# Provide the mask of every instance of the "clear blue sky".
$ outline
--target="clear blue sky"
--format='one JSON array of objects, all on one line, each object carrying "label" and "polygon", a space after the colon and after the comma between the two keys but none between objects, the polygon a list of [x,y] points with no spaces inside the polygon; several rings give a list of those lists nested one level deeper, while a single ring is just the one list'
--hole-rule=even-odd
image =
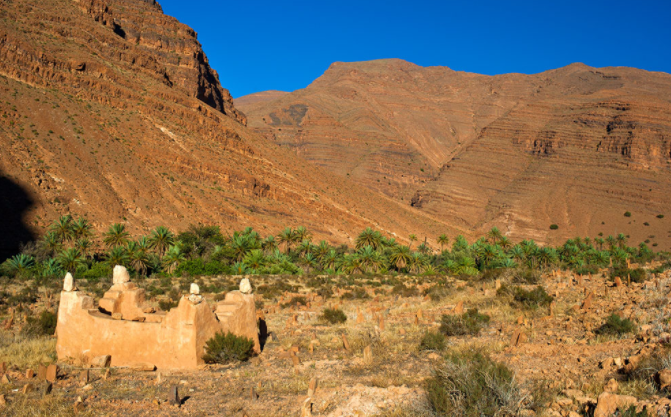
[{"label": "clear blue sky", "polygon": [[337,1],[159,0],[165,12],[195,29],[213,68],[219,72],[222,85],[230,90],[234,97],[265,90],[292,91],[306,86],[325,71],[334,61],[359,61],[386,58],[401,58],[423,66],[442,65],[457,70],[488,74],[516,72],[535,73],[579,62],[594,66],[630,66],[653,71],[671,72],[671,0],[589,0],[517,1],[513,0],[449,1],[414,0],[395,1],[341,0]]}]

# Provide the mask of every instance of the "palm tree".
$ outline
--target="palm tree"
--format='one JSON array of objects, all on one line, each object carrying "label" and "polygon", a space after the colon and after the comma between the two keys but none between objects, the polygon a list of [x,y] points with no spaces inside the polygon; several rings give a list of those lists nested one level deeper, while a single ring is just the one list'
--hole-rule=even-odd
[{"label": "palm tree", "polygon": [[233,235],[230,244],[231,248],[238,262],[240,262],[250,250],[254,249],[253,241],[249,237],[249,235],[237,234],[237,233]]},{"label": "palm tree", "polygon": [[44,239],[40,242],[40,246],[51,256],[62,248],[62,243],[55,231],[51,231],[46,234],[43,238]]},{"label": "palm tree", "polygon": [[293,242],[294,236],[294,232],[290,227],[286,227],[278,236],[278,239],[277,239],[280,245],[284,245],[285,253],[288,253],[291,246]]},{"label": "palm tree", "polygon": [[167,249],[175,244],[175,237],[173,233],[167,228],[163,226],[159,226],[150,233],[149,242],[151,246],[157,253],[159,257],[162,257]]},{"label": "palm tree", "polygon": [[496,227],[492,227],[492,229],[488,232],[488,236],[490,243],[494,244],[498,242],[501,239],[502,235],[498,228]]},{"label": "palm tree", "polygon": [[417,250],[423,255],[427,255],[431,253],[432,251],[432,250],[426,242],[424,242],[419,245]]},{"label": "palm tree", "polygon": [[92,234],[92,228],[87,219],[82,217],[78,217],[77,220],[71,223],[71,230],[73,235],[73,239],[77,240],[90,237]]},{"label": "palm tree", "polygon": [[505,250],[509,249],[512,245],[511,241],[506,236],[502,236],[499,240],[499,243],[498,243],[501,248]]},{"label": "palm tree", "polygon": [[266,260],[262,250],[258,249],[253,249],[245,256],[242,262],[253,270],[258,271],[266,264]]},{"label": "palm tree", "polygon": [[274,236],[268,236],[262,243],[261,245],[263,249],[266,253],[271,253],[275,251],[278,247],[277,241],[276,241]]},{"label": "palm tree", "polygon": [[7,269],[11,272],[18,274],[22,274],[35,265],[34,257],[23,254],[18,254],[7,260]]},{"label": "palm tree", "polygon": [[112,248],[126,245],[128,243],[128,239],[129,233],[125,229],[125,225],[117,223],[110,226],[107,232],[103,233],[103,242],[109,247],[107,248]]},{"label": "palm tree", "polygon": [[50,278],[62,275],[62,270],[57,260],[50,258],[43,262],[41,266],[41,276],[44,278]]},{"label": "palm tree", "polygon": [[132,267],[142,275],[146,275],[148,268],[150,265],[150,258],[149,253],[150,245],[146,237],[143,237],[137,242],[130,241],[127,247],[128,258],[131,267]]},{"label": "palm tree", "polygon": [[360,258],[357,254],[346,254],[344,258],[342,267],[343,267],[344,272],[348,274],[365,273],[364,267]]},{"label": "palm tree", "polygon": [[63,243],[72,240],[74,236],[72,228],[72,215],[63,215],[51,225],[49,229],[56,234],[57,238]]},{"label": "palm tree", "polygon": [[118,265],[127,266],[129,262],[129,256],[127,251],[124,246],[113,246],[110,251],[106,255],[106,263],[111,267]]},{"label": "palm tree", "polygon": [[391,254],[389,258],[391,265],[399,272],[403,269],[407,267],[411,261],[411,253],[409,247],[405,246],[397,246]]},{"label": "palm tree", "polygon": [[603,250],[603,245],[605,242],[605,240],[603,238],[599,237],[600,238],[595,238],[595,242],[598,246],[600,251]]},{"label": "palm tree", "polygon": [[356,249],[362,248],[366,246],[369,246],[376,250],[381,246],[382,238],[380,233],[369,227],[362,231],[359,235],[356,240]]},{"label": "palm tree", "polygon": [[609,245],[609,249],[611,249],[611,251],[614,247],[616,242],[616,239],[611,235],[609,235],[606,239],[607,244]]},{"label": "palm tree", "polygon": [[296,228],[293,234],[294,237],[293,242],[302,242],[306,240],[310,241],[312,240],[312,236],[310,232],[304,227],[302,226],[298,226],[300,227]]},{"label": "palm tree", "polygon": [[75,242],[74,247],[79,250],[84,258],[88,259],[91,250],[92,244],[92,242],[87,238],[80,238]]},{"label": "palm tree", "polygon": [[446,234],[442,234],[438,237],[437,241],[441,248],[441,252],[445,251],[444,250],[444,248],[449,242],[449,240]]},{"label": "palm tree", "polygon": [[165,268],[168,273],[173,273],[174,271],[180,264],[186,260],[185,256],[181,251],[179,245],[174,245],[169,247],[163,257],[162,262]]},{"label": "palm tree", "polygon": [[57,258],[57,261],[62,268],[64,270],[71,273],[75,272],[79,266],[83,264],[84,260],[79,250],[75,248],[69,248],[62,251]]},{"label": "palm tree", "polygon": [[626,242],[627,240],[626,236],[622,233],[619,233],[615,239],[619,247],[622,249],[626,246]]},{"label": "palm tree", "polygon": [[410,245],[409,243],[409,248],[411,247],[412,243],[413,242],[417,241],[417,236],[414,234],[410,234],[409,237]]},{"label": "palm tree", "polygon": [[323,269],[325,270],[327,269],[336,270],[338,266],[338,263],[339,259],[337,253],[334,249],[331,249],[320,261]]},{"label": "palm tree", "polygon": [[310,273],[312,268],[316,267],[318,264],[316,259],[313,254],[309,253],[306,254],[306,255],[298,259],[299,264],[305,267],[305,271],[308,275]]}]

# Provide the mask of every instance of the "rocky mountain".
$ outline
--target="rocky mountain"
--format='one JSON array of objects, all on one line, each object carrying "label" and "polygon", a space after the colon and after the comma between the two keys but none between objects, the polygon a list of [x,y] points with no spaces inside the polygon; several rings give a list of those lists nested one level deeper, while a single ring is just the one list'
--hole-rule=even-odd
[{"label": "rocky mountain", "polygon": [[253,129],[318,166],[355,181],[443,221],[478,234],[496,226],[513,239],[533,238],[545,244],[576,236],[625,233],[634,241],[647,241],[669,250],[671,227],[666,210],[671,202],[671,75],[628,68],[592,68],[580,63],[534,75],[514,74],[490,76],[454,71],[445,67],[421,67],[398,59],[334,64],[307,88],[251,106],[245,98],[236,99]]},{"label": "rocky mountain", "polygon": [[1,222],[4,249],[11,252],[25,237],[40,231],[60,214],[86,215],[99,230],[114,222],[124,222],[136,233],[161,224],[181,229],[198,222],[220,225],[224,231],[250,226],[272,233],[284,227],[302,225],[333,242],[346,241],[365,226],[374,226],[406,237],[410,232],[429,234],[445,225],[419,212],[298,159],[293,152],[281,148],[246,128],[246,116],[237,110],[228,91],[221,86],[216,72],[211,68],[193,30],[163,13],[159,4],[152,0],[10,0],[0,3],[0,141],[1,216],[12,221]]}]

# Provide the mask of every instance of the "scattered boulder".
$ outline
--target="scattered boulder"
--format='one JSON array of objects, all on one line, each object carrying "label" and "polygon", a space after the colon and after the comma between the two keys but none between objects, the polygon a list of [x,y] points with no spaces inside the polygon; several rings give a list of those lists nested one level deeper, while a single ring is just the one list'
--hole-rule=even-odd
[{"label": "scattered boulder", "polygon": [[619,395],[608,392],[603,392],[598,398],[596,407],[594,411],[594,417],[608,417],[614,414],[618,408],[627,408],[631,405],[636,405],[637,400],[634,396]]},{"label": "scattered boulder", "polygon": [[251,284],[248,278],[244,278],[240,281],[239,288],[240,292],[244,294],[250,294],[252,293],[252,289]]}]

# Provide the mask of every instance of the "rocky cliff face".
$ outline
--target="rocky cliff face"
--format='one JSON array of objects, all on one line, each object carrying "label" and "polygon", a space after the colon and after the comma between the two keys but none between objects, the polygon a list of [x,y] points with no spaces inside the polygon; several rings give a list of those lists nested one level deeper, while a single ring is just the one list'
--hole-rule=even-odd
[{"label": "rocky cliff face", "polygon": [[[254,107],[242,103],[241,108],[248,113],[251,127],[309,160],[340,175],[348,177],[454,225],[479,233],[497,225],[514,239],[533,237],[542,242],[555,242],[572,236],[626,233],[635,241],[647,240],[668,247],[671,224],[657,217],[670,204],[671,130],[671,75],[628,68],[593,68],[579,64],[534,75],[508,74],[493,77],[452,71],[443,67],[423,68],[397,59],[358,63],[337,63],[307,88]],[[626,210],[638,214],[630,218],[622,216]],[[558,231],[549,231],[551,223],[559,225]]]},{"label": "rocky cliff face", "polygon": [[221,87],[216,73],[210,67],[192,29],[163,14],[159,5],[152,0],[11,0],[0,3],[0,146],[0,175],[20,189],[26,200],[24,218],[38,232],[60,214],[87,215],[100,229],[112,222],[126,222],[131,230],[139,232],[160,224],[181,228],[198,222],[219,224],[225,231],[249,225],[272,233],[287,225],[311,227],[317,237],[325,237],[335,242],[347,240],[367,224],[406,236],[413,229],[431,230],[441,223],[396,203],[381,200],[365,189],[296,160],[295,155],[245,129],[245,115],[236,109],[227,90]]}]

